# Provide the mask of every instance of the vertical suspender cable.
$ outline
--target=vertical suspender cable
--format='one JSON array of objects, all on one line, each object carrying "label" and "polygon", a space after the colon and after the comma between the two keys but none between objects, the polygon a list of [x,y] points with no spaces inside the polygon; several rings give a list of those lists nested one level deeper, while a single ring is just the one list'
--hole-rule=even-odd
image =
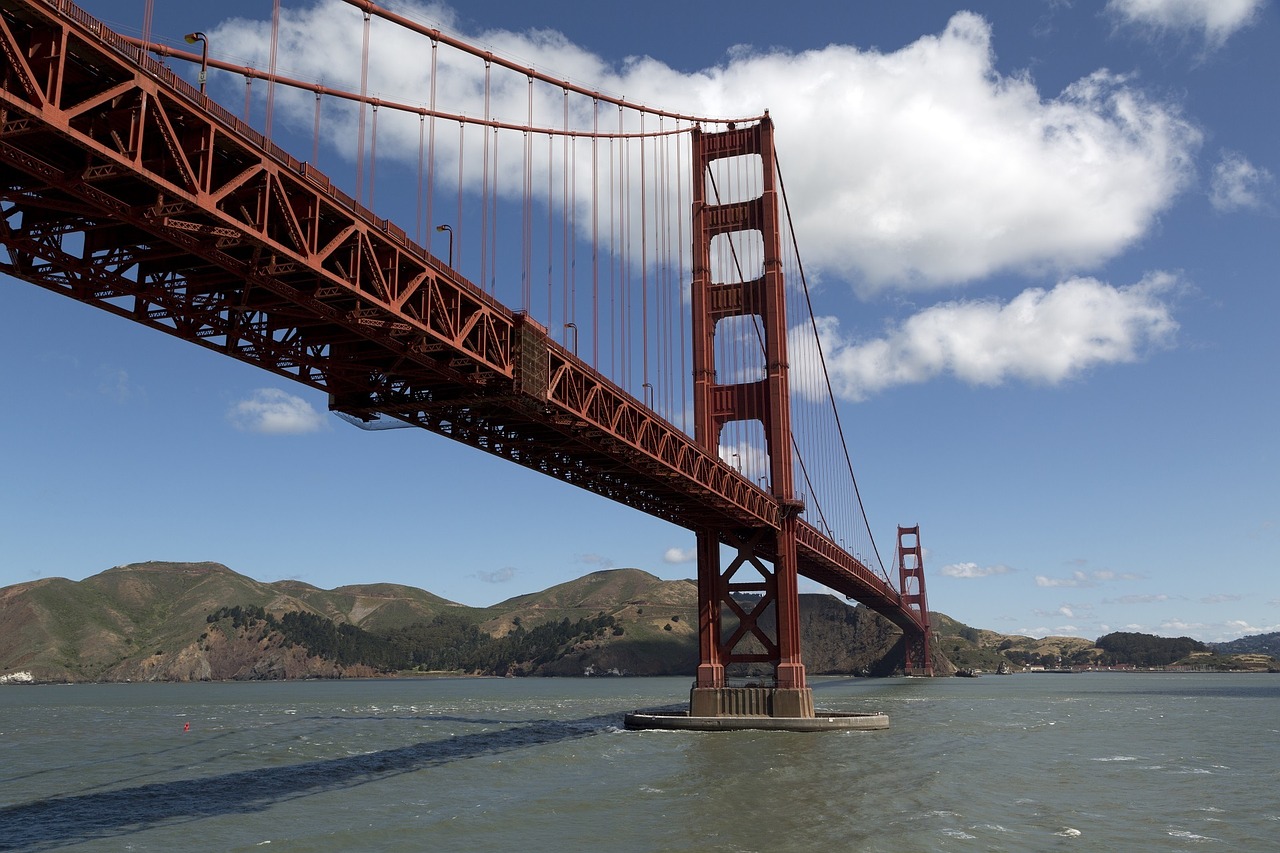
[{"label": "vertical suspender cable", "polygon": [[318,169],[318,161],[320,146],[320,130],[321,108],[322,95],[318,86],[315,93],[315,104],[313,134],[313,148],[311,164]]},{"label": "vertical suspender cable", "polygon": [[417,203],[416,207],[417,221],[416,239],[419,245],[425,245],[424,224],[424,182],[425,148],[425,131],[426,117],[425,113],[420,113],[419,141],[418,152],[418,168],[416,185],[417,193]]},{"label": "vertical suspender cable", "polygon": [[357,169],[355,192],[355,198],[358,202],[362,199],[363,183],[365,133],[365,122],[366,118],[370,30],[371,14],[366,10],[363,14],[364,21],[361,69],[361,79],[360,100],[358,124]]},{"label": "vertical suspender cable", "polygon": [[681,407],[681,427],[684,431],[689,432],[687,404],[689,396],[683,390],[690,378],[686,365],[687,344],[686,333],[686,317],[687,313],[684,309],[685,285],[685,240],[683,225],[690,206],[685,199],[683,191],[684,183],[684,168],[681,155],[684,148],[684,139],[691,139],[691,135],[680,134],[676,136],[677,212],[677,242],[679,281],[678,303],[679,331]]},{"label": "vertical suspender cable", "polygon": [[569,213],[568,208],[570,204],[569,191],[569,108],[569,92],[566,87],[563,91],[563,123],[564,133],[561,139],[562,145],[561,251],[562,285],[561,340],[567,343],[568,327],[571,312],[569,286]]},{"label": "vertical suspender cable", "polygon": [[438,51],[438,40],[432,38],[431,65],[430,104],[431,111],[429,132],[426,201],[426,221],[428,229],[434,226],[434,177],[436,165],[435,154],[436,101],[437,85]]},{"label": "vertical suspender cable", "polygon": [[379,109],[379,102],[375,99],[371,106],[372,116],[370,162],[368,197],[366,206],[369,210],[373,210],[374,204],[374,193],[376,174],[377,132]]},{"label": "vertical suspender cable", "polygon": [[269,66],[270,75],[267,84],[266,116],[264,137],[271,139],[272,127],[275,79],[277,68],[278,42],[280,14],[280,0],[273,0],[272,25]]},{"label": "vertical suspender cable", "polygon": [[532,154],[533,137],[530,129],[533,124],[534,79],[532,75],[527,75],[527,125],[524,131],[523,170],[522,239],[522,310],[532,311]]},{"label": "vertical suspender cable", "polygon": [[553,136],[549,134],[547,138],[548,143],[547,156],[547,306],[547,324],[549,330],[554,322],[553,291],[553,263],[554,251],[553,247],[554,229],[554,167],[553,162],[554,140]]},{"label": "vertical suspender cable", "polygon": [[455,223],[453,227],[453,234],[456,239],[454,269],[461,268],[462,251],[463,213],[464,160],[465,148],[465,123],[459,120],[458,161],[457,206]]},{"label": "vertical suspender cable", "polygon": [[641,273],[640,277],[642,328],[642,344],[641,348],[642,368],[642,388],[650,393],[645,402],[652,408],[652,387],[649,371],[649,327],[648,288],[647,215],[647,195],[645,149],[645,112],[640,112],[639,158],[640,164],[639,183],[640,205],[641,253],[640,263]]},{"label": "vertical suspender cable", "polygon": [[498,215],[497,207],[498,193],[498,153],[499,129],[495,126],[492,130],[493,138],[493,147],[492,151],[493,165],[492,200],[492,212],[490,218],[490,238],[489,242],[490,260],[489,266],[490,284],[490,293],[496,297],[497,275]]},{"label": "vertical suspender cable", "polygon": [[[633,325],[631,284],[632,262],[631,248],[632,244],[631,190],[632,184],[630,150],[632,146],[624,139],[620,151],[620,208],[623,243],[621,247],[622,259],[620,266],[621,300],[622,315],[620,322],[624,340],[622,355],[622,374],[625,381],[623,386],[634,393],[632,344],[628,339]],[[620,109],[620,134],[623,117]]]},{"label": "vertical suspender cable", "polygon": [[609,214],[610,218],[609,231],[610,252],[609,257],[609,314],[610,336],[610,374],[616,378],[618,365],[617,358],[618,334],[616,317],[617,285],[615,274],[615,266],[617,255],[617,238],[616,221],[617,207],[615,191],[615,138],[609,137]]},{"label": "vertical suspender cable", "polygon": [[576,302],[577,268],[577,207],[578,186],[577,167],[578,160],[577,143],[578,139],[576,133],[572,137],[570,156],[571,172],[569,184],[572,188],[570,204],[569,233],[570,260],[569,289],[570,316],[568,322],[574,329],[574,354],[577,355],[578,341]]},{"label": "vertical suspender cable", "polygon": [[143,47],[139,54],[139,58],[146,56],[147,46],[150,44],[154,11],[154,0],[145,0],[142,33]]},{"label": "vertical suspender cable", "polygon": [[598,161],[599,97],[593,97],[592,173],[592,203],[591,208],[592,238],[592,366],[598,369],[599,365],[599,213],[599,165]]},{"label": "vertical suspender cable", "polygon": [[[482,289],[488,289],[488,279],[487,275],[488,263],[489,217],[490,147],[490,134],[487,125],[482,130],[483,135],[482,156],[482,182],[480,198],[481,208],[481,231],[480,274],[479,281]],[[491,88],[491,62],[487,57],[484,64],[484,105],[483,116],[486,123],[490,120]]]}]

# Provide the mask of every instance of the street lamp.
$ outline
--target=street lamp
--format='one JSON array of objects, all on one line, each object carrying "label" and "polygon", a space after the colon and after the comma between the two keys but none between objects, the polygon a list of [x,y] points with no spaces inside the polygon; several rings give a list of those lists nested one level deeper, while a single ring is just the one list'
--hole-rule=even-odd
[{"label": "street lamp", "polygon": [[198,79],[200,94],[204,95],[206,91],[206,87],[208,60],[208,41],[206,35],[202,32],[197,31],[185,35],[184,39],[186,43],[193,45],[199,42],[202,46],[201,68]]},{"label": "street lamp", "polygon": [[453,230],[449,224],[439,224],[436,229],[437,232],[447,232],[449,236],[448,253],[448,264],[451,269],[453,266]]}]

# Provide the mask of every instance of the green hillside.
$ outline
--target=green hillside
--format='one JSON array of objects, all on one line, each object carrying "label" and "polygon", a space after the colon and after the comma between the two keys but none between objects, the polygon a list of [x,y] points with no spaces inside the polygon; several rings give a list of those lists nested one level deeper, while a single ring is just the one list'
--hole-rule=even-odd
[{"label": "green hillside", "polygon": [[[27,672],[37,681],[199,680],[368,676],[396,671],[463,671],[477,674],[574,676],[583,674],[692,675],[697,662],[697,589],[690,580],[667,581],[637,569],[604,570],[485,608],[470,608],[413,587],[378,582],[324,590],[298,581],[258,582],[217,563],[150,562],[113,568],[79,582],[53,577],[0,589],[0,677]],[[1277,662],[1263,654],[1225,655],[1188,640],[1119,634],[1092,641],[1071,637],[1024,638],[971,627],[934,612],[934,667],[943,676],[959,667],[989,671],[1088,665],[1181,665],[1220,669],[1269,669]],[[826,594],[800,596],[801,643],[808,673],[894,675],[903,660],[901,631],[876,613]],[[748,666],[730,674],[755,675]]]}]

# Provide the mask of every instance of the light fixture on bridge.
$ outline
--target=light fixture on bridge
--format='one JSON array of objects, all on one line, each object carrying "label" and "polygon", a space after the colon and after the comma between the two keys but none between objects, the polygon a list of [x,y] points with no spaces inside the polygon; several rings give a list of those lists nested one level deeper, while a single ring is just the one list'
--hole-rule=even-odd
[{"label": "light fixture on bridge", "polygon": [[447,232],[449,236],[448,261],[448,265],[452,270],[453,264],[453,228],[448,224],[441,224],[436,227],[436,232]]},{"label": "light fixture on bridge", "polygon": [[206,91],[206,86],[208,62],[208,43],[207,36],[202,32],[196,31],[185,35],[183,40],[187,43],[193,45],[199,42],[202,46],[201,68],[199,74],[198,80],[200,94],[204,95]]}]

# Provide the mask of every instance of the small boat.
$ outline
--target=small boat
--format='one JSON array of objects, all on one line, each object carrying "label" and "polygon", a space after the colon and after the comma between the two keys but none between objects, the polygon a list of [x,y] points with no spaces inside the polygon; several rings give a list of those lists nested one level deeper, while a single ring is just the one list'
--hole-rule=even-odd
[{"label": "small boat", "polygon": [[972,668],[963,668],[957,670],[955,674],[958,677],[974,678],[979,677],[983,674],[980,669]]}]

